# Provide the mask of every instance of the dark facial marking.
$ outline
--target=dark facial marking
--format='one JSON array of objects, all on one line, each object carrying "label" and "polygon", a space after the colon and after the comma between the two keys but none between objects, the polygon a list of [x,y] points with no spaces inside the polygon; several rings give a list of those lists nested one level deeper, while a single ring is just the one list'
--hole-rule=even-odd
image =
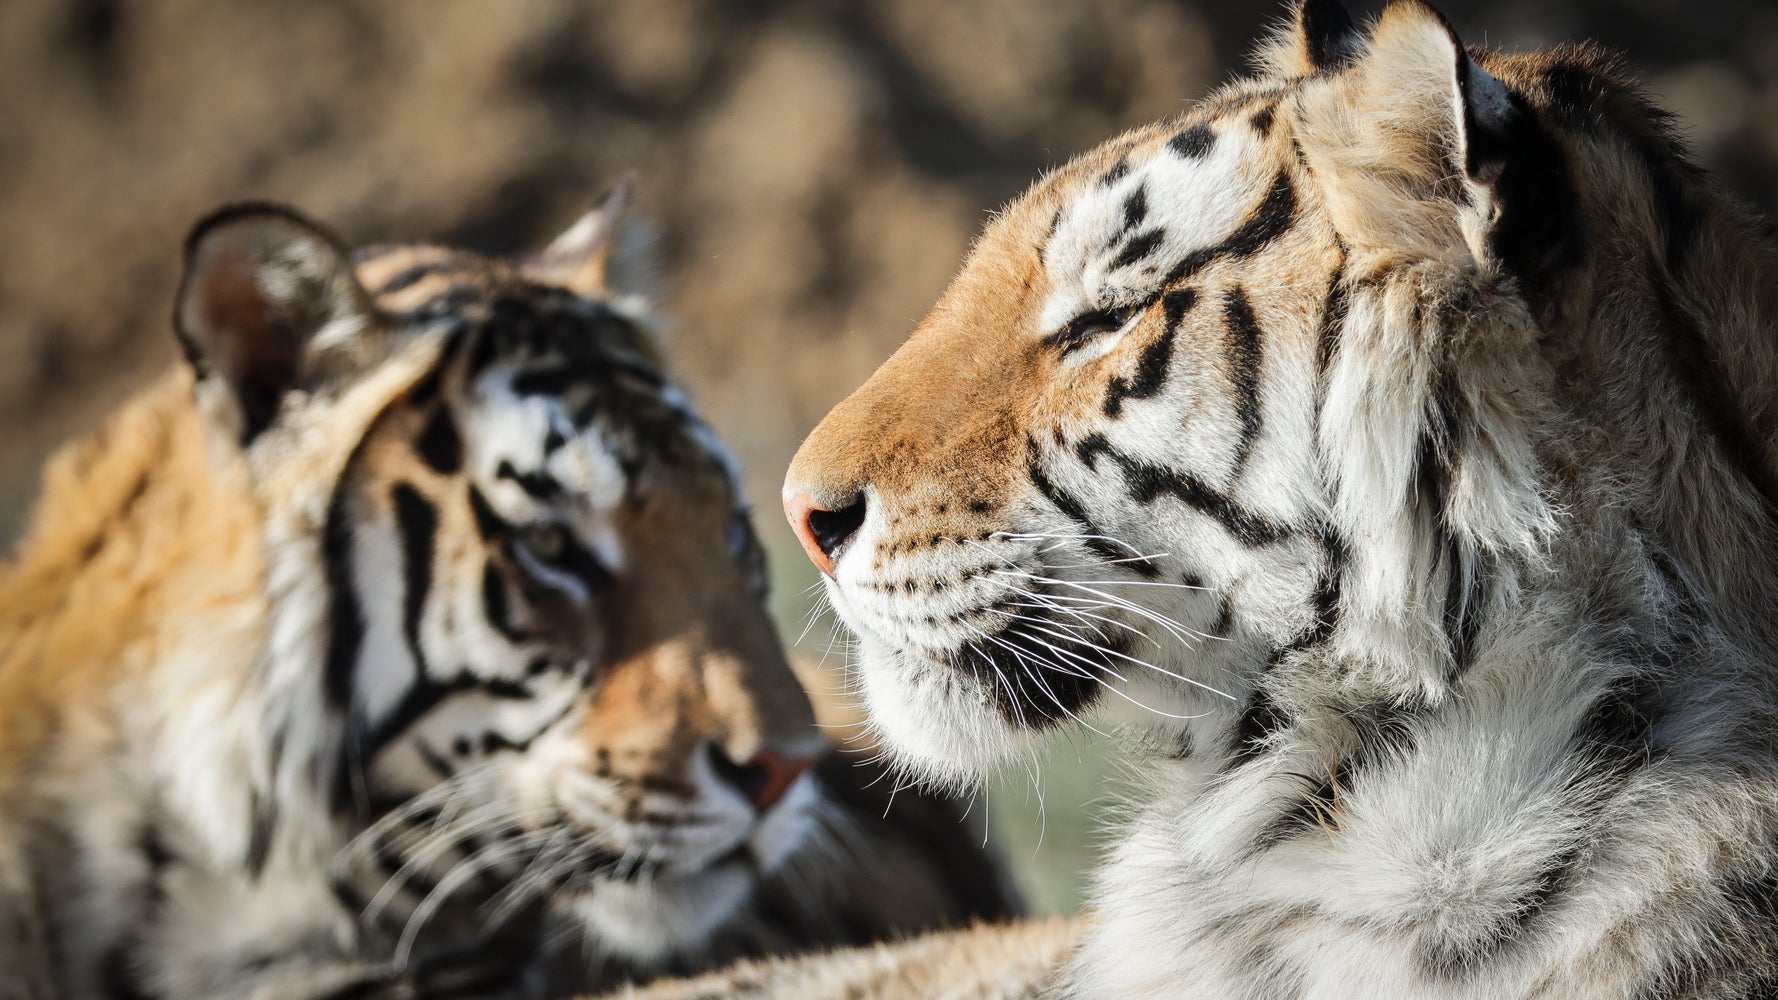
[{"label": "dark facial marking", "polygon": [[330,600],[329,632],[325,676],[329,702],[338,709],[350,707],[358,656],[366,629],[365,615],[356,590],[353,522],[355,522],[343,477],[333,493],[323,531],[323,559]]},{"label": "dark facial marking", "polygon": [[1126,197],[1123,207],[1123,229],[1127,231],[1136,228],[1146,219],[1148,212],[1146,185],[1139,187]]},{"label": "dark facial marking", "polygon": [[1103,411],[1109,418],[1119,418],[1125,399],[1146,399],[1156,396],[1168,378],[1180,320],[1196,301],[1196,291],[1184,289],[1167,293],[1162,300],[1165,327],[1161,335],[1145,348],[1138,359],[1135,376],[1131,380],[1115,375],[1108,385]]},{"label": "dark facial marking", "polygon": [[1157,228],[1148,230],[1134,235],[1126,242],[1123,248],[1109,265],[1111,270],[1121,269],[1142,261],[1149,257],[1161,244],[1165,237],[1165,231]]},{"label": "dark facial marking", "polygon": [[431,588],[438,518],[434,506],[409,484],[400,483],[393,488],[391,496],[395,512],[403,559],[404,598],[403,629],[417,675],[424,676],[426,662],[420,639],[420,624],[426,598]]},{"label": "dark facial marking", "polygon": [[562,487],[547,471],[525,472],[519,470],[508,460],[502,459],[496,469],[496,478],[515,482],[530,496],[539,500],[549,500],[559,495]]},{"label": "dark facial marking", "polygon": [[1254,114],[1250,120],[1252,127],[1263,137],[1268,136],[1275,121],[1276,104],[1271,104],[1262,108]]},{"label": "dark facial marking", "polygon": [[463,454],[463,445],[455,421],[448,407],[441,405],[435,409],[429,417],[416,443],[416,451],[429,468],[441,475],[452,475],[460,471]]},{"label": "dark facial marking", "polygon": [[484,617],[491,626],[510,642],[516,645],[527,641],[532,637],[511,618],[510,600],[506,580],[491,559],[484,566],[482,585],[482,603]]},{"label": "dark facial marking", "polygon": [[468,500],[478,534],[484,543],[495,544],[507,536],[510,532],[511,528],[495,511],[478,488],[472,484],[468,488]]},{"label": "dark facial marking", "polygon": [[1207,124],[1200,123],[1189,127],[1176,134],[1168,143],[1169,148],[1178,155],[1188,160],[1199,159],[1207,155],[1214,146],[1214,134]]},{"label": "dark facial marking", "polygon": [[1262,363],[1261,332],[1244,290],[1238,287],[1227,292],[1224,305],[1226,323],[1225,355],[1242,431],[1237,447],[1231,480],[1241,474],[1261,428],[1262,418],[1258,389]]},{"label": "dark facial marking", "polygon": [[1293,187],[1287,175],[1280,171],[1259,207],[1236,231],[1219,244],[1190,253],[1169,274],[1167,282],[1170,286],[1185,280],[1212,263],[1225,258],[1245,258],[1257,252],[1287,230],[1295,219],[1296,201]]},{"label": "dark facial marking", "polygon": [[[1132,552],[1111,542],[1107,533],[1096,525],[1080,500],[1059,487],[1043,472],[1039,453],[1034,444],[1029,447],[1028,474],[1033,485],[1041,495],[1062,513],[1080,526],[1083,535],[1082,544],[1091,551],[1109,560],[1128,560],[1133,556]],[[1145,577],[1153,577],[1159,572],[1158,567],[1147,561],[1132,561],[1119,564]]]},{"label": "dark facial marking", "polygon": [[1217,521],[1242,544],[1252,547],[1274,544],[1291,535],[1291,529],[1245,509],[1189,472],[1168,470],[1129,456],[1116,449],[1103,434],[1089,434],[1075,446],[1077,457],[1090,468],[1096,468],[1097,458],[1104,455],[1118,465],[1124,477],[1126,489],[1137,503],[1147,505],[1162,496],[1171,496]]},{"label": "dark facial marking", "polygon": [[560,396],[582,381],[585,377],[580,371],[566,367],[556,367],[523,372],[513,377],[511,384],[512,391],[521,397],[537,395]]},{"label": "dark facial marking", "polygon": [[1129,173],[1129,164],[1128,155],[1124,154],[1098,179],[1101,186],[1111,187]]}]

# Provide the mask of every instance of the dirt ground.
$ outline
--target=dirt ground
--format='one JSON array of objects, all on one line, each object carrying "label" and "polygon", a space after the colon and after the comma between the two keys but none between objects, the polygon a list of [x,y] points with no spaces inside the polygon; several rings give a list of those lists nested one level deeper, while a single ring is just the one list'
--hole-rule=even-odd
[{"label": "dirt ground", "polygon": [[[741,457],[779,568],[782,616],[792,623],[811,575],[775,513],[778,477],[801,434],[894,348],[936,296],[988,211],[1054,164],[1124,127],[1183,109],[1239,63],[1283,3],[1173,0],[598,0],[328,0],[239,3],[228,0],[8,0],[0,6],[0,445],[0,545],[15,532],[46,450],[84,427],[174,357],[168,319],[179,243],[192,220],[220,202],[248,197],[286,200],[333,224],[354,242],[431,238],[501,253],[542,246],[627,170],[655,229],[675,354],[694,395]],[[1655,92],[1679,111],[1701,159],[1750,201],[1772,209],[1778,191],[1778,7],[1730,0],[1466,0],[1442,5],[1470,41],[1516,49],[1593,36],[1624,50]]]}]

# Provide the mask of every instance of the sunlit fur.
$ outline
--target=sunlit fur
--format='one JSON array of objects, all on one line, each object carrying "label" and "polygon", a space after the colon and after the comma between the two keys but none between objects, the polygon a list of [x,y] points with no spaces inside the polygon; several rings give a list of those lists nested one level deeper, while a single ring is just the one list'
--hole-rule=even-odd
[{"label": "sunlit fur", "polygon": [[1083,921],[1051,917],[1007,925],[985,925],[864,948],[847,949],[812,957],[746,962],[696,978],[668,981],[612,995],[630,1000],[927,1000],[937,997],[977,1000],[1033,1000],[1054,993],[1057,972],[1079,939]]},{"label": "sunlit fur", "polygon": [[1306,2],[1262,54],[1262,74],[1223,89],[1191,113],[1116,137],[1045,177],[990,222],[955,281],[906,344],[809,436],[786,477],[787,505],[863,517],[850,537],[833,537],[828,595],[860,639],[862,690],[899,762],[927,779],[963,783],[1029,754],[1047,731],[1118,724],[1143,788],[1097,880],[1095,924],[1068,975],[1070,995],[1101,997],[1740,997],[1778,988],[1778,661],[1778,260],[1759,227],[1690,165],[1667,123],[1607,57],[1588,47],[1514,56],[1464,48],[1430,7],[1398,1],[1363,35],[1332,2]]},{"label": "sunlit fur", "polygon": [[[916,827],[876,821],[882,810],[837,759],[799,776],[749,761],[809,759],[827,747],[763,612],[764,570],[730,460],[666,371],[646,311],[602,284],[619,195],[535,259],[509,263],[428,245],[374,248],[349,257],[334,237],[276,206],[232,207],[200,225],[189,246],[177,325],[191,358],[50,463],[34,523],[0,585],[0,978],[28,990],[33,967],[56,996],[231,997],[533,995],[545,989],[550,947],[564,944],[567,984],[699,966],[704,958],[837,942],[1009,911],[1009,897],[946,803],[911,797],[902,817],[947,830],[921,846],[955,854],[933,862],[913,849]],[[881,871],[835,879],[837,852],[872,853],[879,838],[891,844]],[[816,825],[836,834],[805,863],[777,870]],[[976,865],[972,876],[942,878],[949,864]]]}]

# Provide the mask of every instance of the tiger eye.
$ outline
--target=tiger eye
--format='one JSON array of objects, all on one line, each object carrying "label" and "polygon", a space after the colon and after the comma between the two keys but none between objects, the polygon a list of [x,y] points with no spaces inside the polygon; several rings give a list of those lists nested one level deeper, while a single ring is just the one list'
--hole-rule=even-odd
[{"label": "tiger eye", "polygon": [[568,552],[571,543],[567,528],[558,523],[528,526],[520,536],[520,541],[531,554],[540,560],[551,563],[558,563],[564,559]]}]

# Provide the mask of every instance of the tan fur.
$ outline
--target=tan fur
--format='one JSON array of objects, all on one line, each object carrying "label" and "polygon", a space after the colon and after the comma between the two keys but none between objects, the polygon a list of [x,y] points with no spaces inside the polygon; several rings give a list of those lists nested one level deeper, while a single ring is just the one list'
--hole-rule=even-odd
[{"label": "tan fur", "polygon": [[744,962],[731,968],[692,979],[664,982],[608,995],[611,1000],[767,1000],[795,997],[799,1000],[1030,1000],[1049,995],[1061,967],[1077,944],[1084,925],[1081,919],[1050,918],[1006,925],[979,925],[963,930],[802,958]]}]

